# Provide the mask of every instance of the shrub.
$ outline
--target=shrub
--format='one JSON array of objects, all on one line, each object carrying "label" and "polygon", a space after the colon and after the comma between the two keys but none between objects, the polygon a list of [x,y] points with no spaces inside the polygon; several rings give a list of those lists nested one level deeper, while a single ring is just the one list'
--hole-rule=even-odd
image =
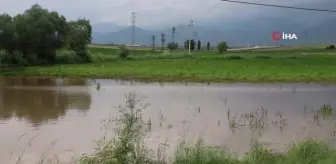
[{"label": "shrub", "polygon": [[62,50],[58,52],[57,51],[56,61],[57,63],[62,64],[71,64],[87,62],[92,62],[92,56],[90,52],[84,50],[75,52],[76,51],[68,50]]},{"label": "shrub", "polygon": [[77,63],[79,58],[80,57],[77,57],[75,52],[74,51],[70,51],[65,50],[58,52],[56,58],[56,62],[59,63]]},{"label": "shrub", "polygon": [[145,137],[145,133],[143,129],[147,127],[142,117],[143,111],[150,105],[147,103],[143,103],[142,99],[138,99],[138,94],[134,93],[130,93],[125,96],[127,100],[125,106],[120,105],[116,107],[118,111],[118,115],[114,119],[112,118],[104,120],[104,126],[107,131],[112,129],[113,125],[117,125],[115,129],[113,129],[115,133],[115,138],[109,139],[108,140],[106,136],[98,142],[98,147],[96,152],[92,155],[85,155],[80,158],[79,161],[80,164],[142,164],[147,164],[149,151],[145,148],[144,141]]},{"label": "shrub", "polygon": [[325,48],[327,49],[335,49],[335,45],[330,45]]},{"label": "shrub", "polygon": [[117,52],[118,57],[121,59],[127,59],[128,57],[130,52],[129,49],[127,49],[125,45],[121,45],[120,47],[119,45],[119,50]]},{"label": "shrub", "polygon": [[228,48],[227,43],[225,42],[220,42],[217,46],[217,51],[220,53],[226,52]]},{"label": "shrub", "polygon": [[228,56],[227,59],[243,59],[243,57],[236,55],[230,55],[232,56]]},{"label": "shrub", "polygon": [[321,142],[313,140],[309,140],[299,143],[294,143],[290,148],[286,155],[288,159],[285,163],[293,163],[310,164],[314,164],[324,159],[326,159],[332,155],[332,152],[328,144]]},{"label": "shrub", "polygon": [[220,149],[208,146],[205,145],[203,140],[198,140],[198,142],[194,145],[190,145],[190,146],[183,142],[178,146],[176,152],[175,150],[174,159],[174,163],[177,164],[238,164],[241,162],[237,159],[233,158],[233,156],[227,152],[223,151],[220,150]]},{"label": "shrub", "polygon": [[178,43],[175,43],[171,42],[167,44],[168,49],[171,51],[172,51],[178,48]]},{"label": "shrub", "polygon": [[92,63],[92,57],[90,53],[85,50],[80,50],[82,51],[77,51],[76,54],[76,56],[79,56],[82,60],[82,61],[90,63],[91,61]]}]

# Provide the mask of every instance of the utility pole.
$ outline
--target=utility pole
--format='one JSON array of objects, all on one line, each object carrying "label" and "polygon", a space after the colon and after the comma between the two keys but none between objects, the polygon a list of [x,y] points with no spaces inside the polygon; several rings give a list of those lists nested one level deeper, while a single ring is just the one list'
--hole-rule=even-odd
[{"label": "utility pole", "polygon": [[175,39],[176,27],[173,27],[172,30],[172,42],[175,43]]},{"label": "utility pole", "polygon": [[135,51],[135,47],[134,49],[135,41],[135,34],[136,20],[136,13],[134,12],[131,13],[131,17],[132,31],[131,43],[132,47],[134,53]]},{"label": "utility pole", "polygon": [[191,30],[189,40],[189,56],[191,53],[191,41],[192,35],[191,37],[192,33],[192,28],[194,25],[193,24],[193,20],[191,20],[188,26],[190,29]]},{"label": "utility pole", "polygon": [[195,52],[197,42],[196,44],[196,42],[198,37],[198,33],[197,32],[193,32],[193,39],[194,43],[193,41],[194,45],[193,44],[194,48],[193,52]]},{"label": "utility pole", "polygon": [[165,34],[163,33],[162,32],[161,36],[162,50],[163,52],[164,50],[164,44],[166,39],[165,38]]},{"label": "utility pole", "polygon": [[304,32],[305,38],[305,43],[307,47],[308,45],[308,32],[306,28]]},{"label": "utility pole", "polygon": [[153,35],[152,38],[152,42],[153,52],[155,49],[155,35]]}]

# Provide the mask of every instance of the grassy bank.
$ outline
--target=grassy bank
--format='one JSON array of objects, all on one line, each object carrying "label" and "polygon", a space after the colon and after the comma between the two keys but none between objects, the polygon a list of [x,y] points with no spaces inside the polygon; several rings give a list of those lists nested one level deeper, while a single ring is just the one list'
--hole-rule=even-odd
[{"label": "grassy bank", "polygon": [[294,144],[284,153],[276,153],[269,149],[260,145],[256,144],[250,150],[243,158],[239,158],[226,151],[207,146],[201,141],[194,145],[190,147],[178,147],[176,152],[171,163],[164,159],[152,159],[145,157],[138,159],[126,158],[124,163],[120,160],[114,158],[108,155],[113,155],[113,152],[99,152],[102,153],[112,153],[110,154],[106,154],[105,158],[96,156],[90,157],[83,157],[79,164],[91,164],[95,163],[108,164],[164,164],[172,163],[177,164],[332,164],[336,163],[336,150],[331,148],[323,142],[312,140],[309,140]]},{"label": "grassy bank", "polygon": [[184,52],[170,53],[139,53],[146,50],[136,50],[138,54],[131,54],[129,60],[118,60],[114,49],[108,48],[95,48],[89,49],[92,55],[93,63],[83,64],[60,65],[32,67],[10,69],[2,72],[1,75],[6,76],[46,76],[69,77],[111,78],[126,79],[134,79],[142,81],[183,81],[206,82],[329,82],[333,83],[336,82],[336,51],[303,51],[299,52],[293,51],[291,54],[286,48],[285,52],[281,51],[267,52],[260,51],[254,52],[228,52],[224,54],[217,54],[214,52],[197,52],[190,56]]}]

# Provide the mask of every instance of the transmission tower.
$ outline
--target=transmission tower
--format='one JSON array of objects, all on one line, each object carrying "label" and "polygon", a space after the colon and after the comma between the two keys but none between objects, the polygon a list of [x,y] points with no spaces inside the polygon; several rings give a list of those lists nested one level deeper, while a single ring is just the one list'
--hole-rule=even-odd
[{"label": "transmission tower", "polygon": [[131,20],[132,28],[131,26],[132,30],[131,43],[133,51],[135,51],[134,47],[135,43],[135,34],[136,20],[136,14],[137,13],[133,12],[131,14]]}]

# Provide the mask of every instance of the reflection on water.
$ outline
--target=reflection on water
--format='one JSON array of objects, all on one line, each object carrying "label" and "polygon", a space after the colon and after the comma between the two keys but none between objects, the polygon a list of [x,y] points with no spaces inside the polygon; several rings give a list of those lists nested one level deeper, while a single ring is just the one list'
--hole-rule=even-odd
[{"label": "reflection on water", "polygon": [[[178,140],[202,137],[207,143],[226,148],[238,153],[243,153],[248,150],[251,138],[255,135],[259,137],[261,142],[267,144],[272,148],[283,151],[285,145],[289,143],[294,139],[301,139],[305,137],[316,137],[327,140],[335,139],[336,132],[334,107],[336,100],[336,86],[323,86],[315,84],[284,84],[280,85],[232,84],[187,84],[149,84],[124,81],[103,80],[37,78],[8,78],[0,80],[0,163],[6,163],[6,159],[17,142],[17,138],[25,132],[30,133],[17,145],[21,145],[14,154],[19,155],[32,137],[40,133],[26,154],[29,159],[38,159],[47,146],[55,140],[59,141],[49,155],[70,149],[76,152],[91,152],[96,140],[105,135],[101,130],[101,120],[117,115],[117,111],[111,106],[125,103],[124,94],[130,92],[136,92],[148,97],[145,101],[151,104],[144,112],[144,120],[147,126],[148,146],[155,149],[158,144],[167,142],[173,150]],[[256,135],[250,132],[257,131]],[[51,120],[54,124],[48,124]]]},{"label": "reflection on water", "polygon": [[89,84],[95,81],[82,78],[69,78],[59,79],[47,77],[43,78],[43,77],[10,77],[6,78],[0,79],[0,85],[13,86],[57,86],[55,85],[62,86],[68,86],[66,85],[73,86],[78,86],[91,85]]},{"label": "reflection on water", "polygon": [[[60,81],[56,79],[44,78],[46,79],[33,79],[23,78],[21,79],[10,79],[6,80],[3,84],[0,89],[0,120],[8,120],[13,117],[24,120],[37,126],[49,121],[56,120],[62,116],[66,116],[67,110],[75,109],[81,112],[86,112],[90,108],[91,102],[91,98],[89,93],[85,93],[85,88],[80,91],[71,92],[63,91],[62,89],[48,88],[37,88],[39,87],[31,88],[25,86],[54,86],[58,83],[60,83]],[[85,85],[87,81],[83,80],[62,80],[60,84],[77,85]]]}]

